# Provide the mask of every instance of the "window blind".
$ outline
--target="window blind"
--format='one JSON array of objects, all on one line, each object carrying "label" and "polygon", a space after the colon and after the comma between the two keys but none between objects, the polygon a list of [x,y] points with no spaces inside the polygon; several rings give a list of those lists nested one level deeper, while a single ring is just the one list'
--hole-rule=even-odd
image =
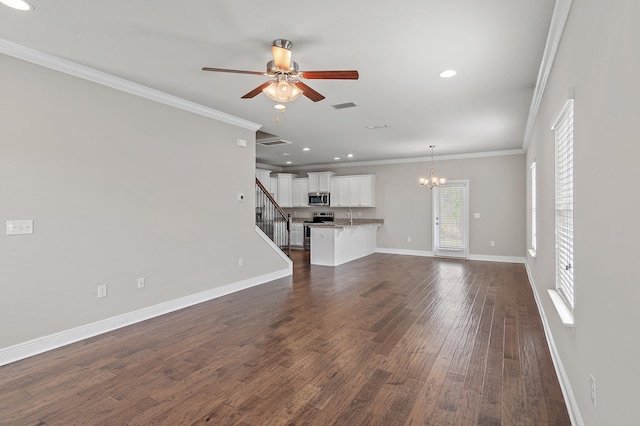
[{"label": "window blind", "polygon": [[438,190],[440,191],[439,196],[439,249],[464,250],[463,231],[463,214],[464,188],[453,186],[441,186]]},{"label": "window blind", "polygon": [[561,296],[572,310],[574,306],[574,251],[573,242],[574,238],[573,219],[573,100],[569,99],[562,110],[554,127],[555,133],[555,204],[556,238],[556,287]]},{"label": "window blind", "polygon": [[531,169],[531,247],[534,251],[537,250],[537,189],[536,162],[533,162],[530,169]]}]

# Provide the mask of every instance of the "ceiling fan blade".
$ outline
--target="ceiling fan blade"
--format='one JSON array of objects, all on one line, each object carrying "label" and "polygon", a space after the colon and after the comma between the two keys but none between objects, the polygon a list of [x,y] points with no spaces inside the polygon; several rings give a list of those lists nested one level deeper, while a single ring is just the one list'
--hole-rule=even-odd
[{"label": "ceiling fan blade", "polygon": [[301,72],[303,78],[308,79],[332,79],[351,80],[355,80],[359,79],[359,74],[357,70],[339,70],[337,71],[305,71]]},{"label": "ceiling fan blade", "polygon": [[267,81],[261,85],[241,97],[243,99],[247,99],[252,98],[256,96],[261,93],[263,89],[274,83],[273,81]]},{"label": "ceiling fan blade", "polygon": [[256,75],[269,76],[267,73],[255,71],[247,71],[241,70],[225,69],[219,68],[203,67],[202,70],[205,71],[221,72],[232,73],[249,74]]},{"label": "ceiling fan blade", "polygon": [[304,83],[298,81],[298,82],[294,83],[303,93],[304,95],[314,102],[320,101],[326,98],[324,96],[313,89]]}]

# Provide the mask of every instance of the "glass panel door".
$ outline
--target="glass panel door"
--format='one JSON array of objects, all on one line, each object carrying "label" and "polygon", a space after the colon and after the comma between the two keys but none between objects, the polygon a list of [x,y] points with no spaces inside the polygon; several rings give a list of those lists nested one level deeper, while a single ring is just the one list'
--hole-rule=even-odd
[{"label": "glass panel door", "polygon": [[468,209],[468,181],[450,181],[443,185],[439,186],[433,190],[433,215],[434,255],[439,256],[468,258],[468,236],[469,232]]}]

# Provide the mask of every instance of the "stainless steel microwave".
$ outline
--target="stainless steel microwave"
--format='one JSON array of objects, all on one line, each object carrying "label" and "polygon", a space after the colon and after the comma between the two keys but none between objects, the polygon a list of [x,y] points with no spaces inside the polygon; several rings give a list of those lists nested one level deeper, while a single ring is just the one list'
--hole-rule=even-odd
[{"label": "stainless steel microwave", "polygon": [[320,192],[316,193],[309,193],[308,196],[309,196],[308,203],[309,206],[329,206],[330,204],[330,194],[327,192]]}]

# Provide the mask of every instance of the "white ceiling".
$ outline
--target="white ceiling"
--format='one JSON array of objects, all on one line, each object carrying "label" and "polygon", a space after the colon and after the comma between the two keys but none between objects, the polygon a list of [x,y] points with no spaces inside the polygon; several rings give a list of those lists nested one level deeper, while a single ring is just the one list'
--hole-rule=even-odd
[{"label": "white ceiling", "polygon": [[[293,167],[315,164],[338,163],[332,158],[341,157],[340,163],[424,157],[429,154],[429,145],[436,145],[436,155],[476,153],[520,149],[553,10],[555,0],[390,0],[299,2],[273,2],[261,0],[193,0],[189,2],[161,0],[30,0],[36,11],[19,12],[0,4],[0,37],[263,125],[262,130],[292,143],[272,148],[257,147],[257,162],[284,167],[289,160]],[[308,80],[304,82],[327,97],[316,104],[304,97],[290,103],[277,124],[275,103],[262,94],[248,101],[240,97],[268,79],[264,76],[203,72],[202,66],[263,71],[271,57],[270,44],[279,37],[293,41],[292,58],[304,70],[358,69],[359,81]],[[452,68],[459,72],[455,78],[441,79],[438,72]],[[354,101],[355,108],[336,110],[330,105]],[[366,129],[372,125],[386,125],[390,127],[374,130]]]}]

